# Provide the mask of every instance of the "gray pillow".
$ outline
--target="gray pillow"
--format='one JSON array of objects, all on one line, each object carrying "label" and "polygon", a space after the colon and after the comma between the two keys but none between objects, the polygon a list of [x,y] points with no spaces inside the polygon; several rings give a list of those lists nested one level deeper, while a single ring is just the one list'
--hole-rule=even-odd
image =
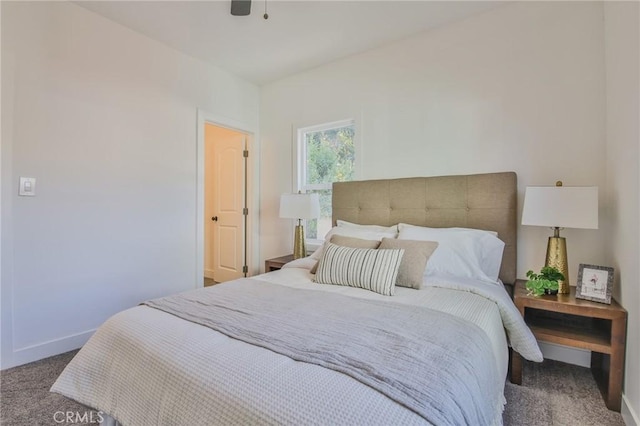
[{"label": "gray pillow", "polygon": [[[375,240],[369,240],[352,237],[345,236],[341,235],[334,235],[330,238],[329,242],[333,244],[345,247],[356,248],[377,249],[382,242]],[[310,271],[311,274],[315,274],[317,270],[319,262],[318,261]]]},{"label": "gray pillow", "polygon": [[383,238],[381,243],[378,249],[404,249],[404,252],[395,285],[417,289],[421,288],[423,280],[423,276],[426,266],[428,260],[438,246],[437,242],[430,241],[402,240],[387,238]]}]

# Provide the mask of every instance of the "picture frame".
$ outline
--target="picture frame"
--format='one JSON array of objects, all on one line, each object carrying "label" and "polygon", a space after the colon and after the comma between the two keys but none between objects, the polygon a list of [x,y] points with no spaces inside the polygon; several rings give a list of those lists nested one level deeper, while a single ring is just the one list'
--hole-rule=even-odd
[{"label": "picture frame", "polygon": [[614,270],[614,268],[610,267],[586,264],[579,264],[578,279],[576,291],[576,298],[588,300],[607,304],[611,304]]}]

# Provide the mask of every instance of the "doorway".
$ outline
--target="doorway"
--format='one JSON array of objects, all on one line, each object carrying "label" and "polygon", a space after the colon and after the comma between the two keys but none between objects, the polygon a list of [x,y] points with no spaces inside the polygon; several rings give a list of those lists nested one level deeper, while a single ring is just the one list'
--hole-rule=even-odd
[{"label": "doorway", "polygon": [[203,275],[206,283],[223,282],[246,276],[248,272],[249,234],[249,161],[248,163],[250,136],[240,131],[205,122],[204,127],[204,261]]}]

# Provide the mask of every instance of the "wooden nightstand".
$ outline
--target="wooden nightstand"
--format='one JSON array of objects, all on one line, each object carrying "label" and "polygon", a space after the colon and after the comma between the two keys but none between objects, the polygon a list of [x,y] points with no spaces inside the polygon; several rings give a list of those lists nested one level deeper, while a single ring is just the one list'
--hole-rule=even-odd
[{"label": "wooden nightstand", "polygon": [[269,272],[281,269],[283,265],[294,260],[293,254],[283,256],[275,258],[265,260],[265,272]]},{"label": "wooden nightstand", "polygon": [[[589,301],[575,298],[575,287],[571,287],[570,294],[547,295],[539,297],[528,296],[525,287],[526,280],[518,280],[514,289],[514,303],[539,341],[563,345],[591,351],[591,369],[608,408],[619,412],[621,407],[621,395],[624,367],[627,313],[615,300],[609,305]],[[511,363],[511,383],[522,384],[522,357],[512,350]]]}]

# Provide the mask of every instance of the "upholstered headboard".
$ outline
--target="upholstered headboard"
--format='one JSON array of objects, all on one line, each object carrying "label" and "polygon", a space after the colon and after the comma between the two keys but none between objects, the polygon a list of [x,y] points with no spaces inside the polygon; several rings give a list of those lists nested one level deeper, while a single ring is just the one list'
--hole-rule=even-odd
[{"label": "upholstered headboard", "polygon": [[334,225],[338,219],[361,224],[373,224],[390,226],[401,222],[419,226],[440,227],[463,227],[496,231],[505,244],[502,264],[499,276],[504,283],[514,283],[516,279],[517,179],[515,172],[435,177],[424,177],[344,182],[334,182],[332,199],[333,209],[332,217]]}]

